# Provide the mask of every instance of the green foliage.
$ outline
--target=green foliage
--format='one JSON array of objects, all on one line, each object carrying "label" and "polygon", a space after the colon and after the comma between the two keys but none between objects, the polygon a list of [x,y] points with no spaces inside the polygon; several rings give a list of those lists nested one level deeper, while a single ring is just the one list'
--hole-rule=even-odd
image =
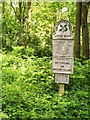
[{"label": "green foliage", "polygon": [[[52,46],[52,35],[54,27],[55,24],[62,19],[66,19],[71,21],[71,22],[74,27],[75,21],[75,3],[69,2],[65,3],[59,2],[32,2],[31,11],[32,12],[28,14],[30,15],[31,13],[31,18],[28,23],[28,17],[27,13],[29,12],[27,4],[27,2],[23,2],[22,5],[22,13],[19,13],[19,3],[16,3],[16,6],[18,7],[14,7],[14,11],[13,8],[12,10],[11,3],[7,2],[4,2],[4,6],[3,11],[4,9],[3,16],[3,31],[2,29],[3,37],[3,47],[7,48],[5,49],[11,51],[12,46],[19,46],[30,47],[30,49],[34,49],[34,55],[41,57],[46,56],[51,56]],[[20,22],[18,16],[20,17],[20,15],[24,17],[24,21]],[[64,8],[64,7],[68,8],[66,12],[62,12],[62,8]],[[24,10],[25,6],[27,8]],[[30,24],[30,28],[29,25],[27,24]],[[17,11],[16,13],[14,12]],[[14,2],[13,4],[15,4]]]},{"label": "green foliage", "polygon": [[88,106],[89,100],[88,89],[90,89],[90,87],[88,83],[90,78],[90,69],[88,69],[88,66],[90,61],[84,61],[77,59],[75,59],[74,74],[70,76],[70,84],[65,86],[65,94],[62,98],[58,93],[58,86],[54,81],[54,76],[52,72],[52,62],[50,57],[36,58],[38,57],[33,56],[25,58],[25,59],[19,56],[14,55],[15,51],[13,54],[5,54],[3,55],[2,68],[2,77],[3,81],[2,86],[3,89],[2,94],[2,115],[3,119],[7,118],[11,120],[29,120],[32,118],[38,118],[38,119],[42,118],[42,119],[46,118],[51,118],[55,119],[57,118],[62,120],[64,119],[68,120],[73,119],[81,120],[79,119],[85,120],[89,120],[89,112],[88,114],[89,108],[89,104]]},{"label": "green foliage", "polygon": [[[54,25],[59,21],[62,19],[66,19],[71,21],[74,27],[75,21],[75,3],[70,2],[66,3],[54,2],[33,2],[32,5],[31,23],[30,32],[31,30],[30,36],[31,34],[31,42],[30,42],[35,50],[35,55],[40,56],[38,57],[47,56],[51,56],[52,46],[52,36],[54,28]],[[63,13],[61,12],[63,7],[66,7],[68,9],[67,12],[63,12]],[[34,44],[36,46],[33,46],[33,42]]]},{"label": "green foliage", "polygon": [[[52,35],[54,26],[59,20],[64,19],[69,19],[72,23],[74,27],[75,21],[75,3],[67,2],[66,3],[60,2],[33,2],[31,8],[32,13],[31,15],[30,28],[28,28],[29,32],[27,30],[27,20],[22,25],[16,16],[14,11],[11,8],[9,2],[2,2],[5,3],[3,18],[3,46],[6,48],[3,48],[2,72],[2,111],[0,115],[3,119],[14,120],[30,120],[31,118],[35,119],[36,118],[40,119],[49,118],[65,120],[90,120],[89,111],[89,107],[88,103],[90,102],[89,99],[88,91],[90,88],[89,83],[90,75],[90,71],[89,67],[90,63],[90,60],[75,59],[74,66],[74,73],[70,77],[70,84],[65,86],[65,94],[62,98],[58,93],[58,84],[56,84],[54,80],[54,76],[52,72],[52,62],[51,58],[52,44]],[[61,13],[63,7],[67,7],[69,11]],[[19,6],[14,9],[18,10],[17,15],[19,15]],[[27,11],[25,11],[23,15],[27,17]],[[28,7],[26,3],[23,3],[23,5],[26,5],[26,9]],[[24,11],[24,6],[22,8]],[[20,47],[15,47],[17,45]]]}]

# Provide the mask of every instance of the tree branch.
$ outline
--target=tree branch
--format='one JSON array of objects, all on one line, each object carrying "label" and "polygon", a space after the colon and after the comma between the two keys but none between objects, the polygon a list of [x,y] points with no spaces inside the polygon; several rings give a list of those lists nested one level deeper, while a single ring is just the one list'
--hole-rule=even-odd
[{"label": "tree branch", "polygon": [[16,17],[19,19],[19,15],[18,17],[17,12],[12,4],[12,2],[10,2],[11,6],[13,9]]}]

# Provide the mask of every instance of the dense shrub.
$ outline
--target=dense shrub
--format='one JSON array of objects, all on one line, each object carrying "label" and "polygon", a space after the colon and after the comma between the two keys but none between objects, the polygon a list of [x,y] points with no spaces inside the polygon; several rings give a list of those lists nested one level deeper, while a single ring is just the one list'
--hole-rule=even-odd
[{"label": "dense shrub", "polygon": [[75,60],[74,64],[75,64],[74,68],[74,72],[70,77],[70,84],[65,86],[65,94],[62,98],[58,93],[58,86],[54,81],[54,76],[52,72],[52,63],[51,58],[48,57],[38,58],[34,56],[28,57],[25,59],[21,58],[18,56],[7,54],[6,56],[4,53],[3,57],[2,66],[2,77],[3,81],[2,86],[2,111],[1,115],[3,119],[7,118],[10,120],[29,120],[32,118],[39,118],[37,119],[43,118],[41,119],[48,118],[53,118],[53,119],[57,118],[63,120],[75,120],[73,119],[80,120],[88,120],[90,119],[89,114],[89,104],[88,106],[89,101],[89,97],[88,92],[89,86],[88,82],[90,77],[90,69],[88,68],[89,60],[88,61],[84,61],[76,59]]}]

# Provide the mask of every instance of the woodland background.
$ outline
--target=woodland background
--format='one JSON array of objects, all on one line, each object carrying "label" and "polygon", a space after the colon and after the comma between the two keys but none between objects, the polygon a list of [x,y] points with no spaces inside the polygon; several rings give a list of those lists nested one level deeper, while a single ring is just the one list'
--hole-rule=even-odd
[{"label": "woodland background", "polygon": [[[0,5],[2,12],[2,41],[1,45],[2,51],[0,51],[0,55],[2,52],[2,61],[0,60],[1,65],[2,63],[2,77],[2,103],[1,107],[2,111],[0,114],[2,119],[15,120],[28,120],[36,118],[39,119],[50,118],[54,118],[52,119],[58,118],[62,120],[74,120],[72,119],[81,120],[90,120],[89,111],[90,113],[89,106],[90,101],[89,97],[89,93],[90,85],[89,87],[90,71],[90,58],[89,60],[90,54],[90,7],[90,2],[76,2],[78,3],[72,2],[1,2]],[[58,84],[56,84],[54,80],[54,76],[52,72],[52,34],[54,31],[54,26],[57,22],[61,20],[61,19],[65,19],[70,21],[72,23],[74,36],[74,73],[70,77],[70,84],[65,86],[65,94],[62,98],[58,93]],[[0,22],[1,25],[1,19]]]}]

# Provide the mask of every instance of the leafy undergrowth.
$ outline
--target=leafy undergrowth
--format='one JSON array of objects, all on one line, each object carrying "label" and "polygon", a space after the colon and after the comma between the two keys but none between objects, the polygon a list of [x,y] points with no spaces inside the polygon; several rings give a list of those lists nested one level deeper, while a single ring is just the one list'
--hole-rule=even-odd
[{"label": "leafy undergrowth", "polygon": [[1,115],[3,119],[3,120],[7,118],[9,120],[29,120],[35,118],[41,119],[47,118],[45,119],[51,118],[55,119],[57,118],[61,120],[90,120],[89,111],[89,97],[88,90],[90,89],[89,82],[90,77],[89,60],[88,61],[84,61],[77,59],[75,59],[74,72],[70,77],[70,81],[69,85],[65,85],[65,94],[62,98],[58,93],[58,84],[56,84],[54,80],[54,76],[52,72],[52,62],[51,58],[47,57],[39,58],[34,56],[22,58],[23,57],[12,55],[14,54],[3,54],[2,67],[2,81],[3,79],[2,86],[2,111]]}]

